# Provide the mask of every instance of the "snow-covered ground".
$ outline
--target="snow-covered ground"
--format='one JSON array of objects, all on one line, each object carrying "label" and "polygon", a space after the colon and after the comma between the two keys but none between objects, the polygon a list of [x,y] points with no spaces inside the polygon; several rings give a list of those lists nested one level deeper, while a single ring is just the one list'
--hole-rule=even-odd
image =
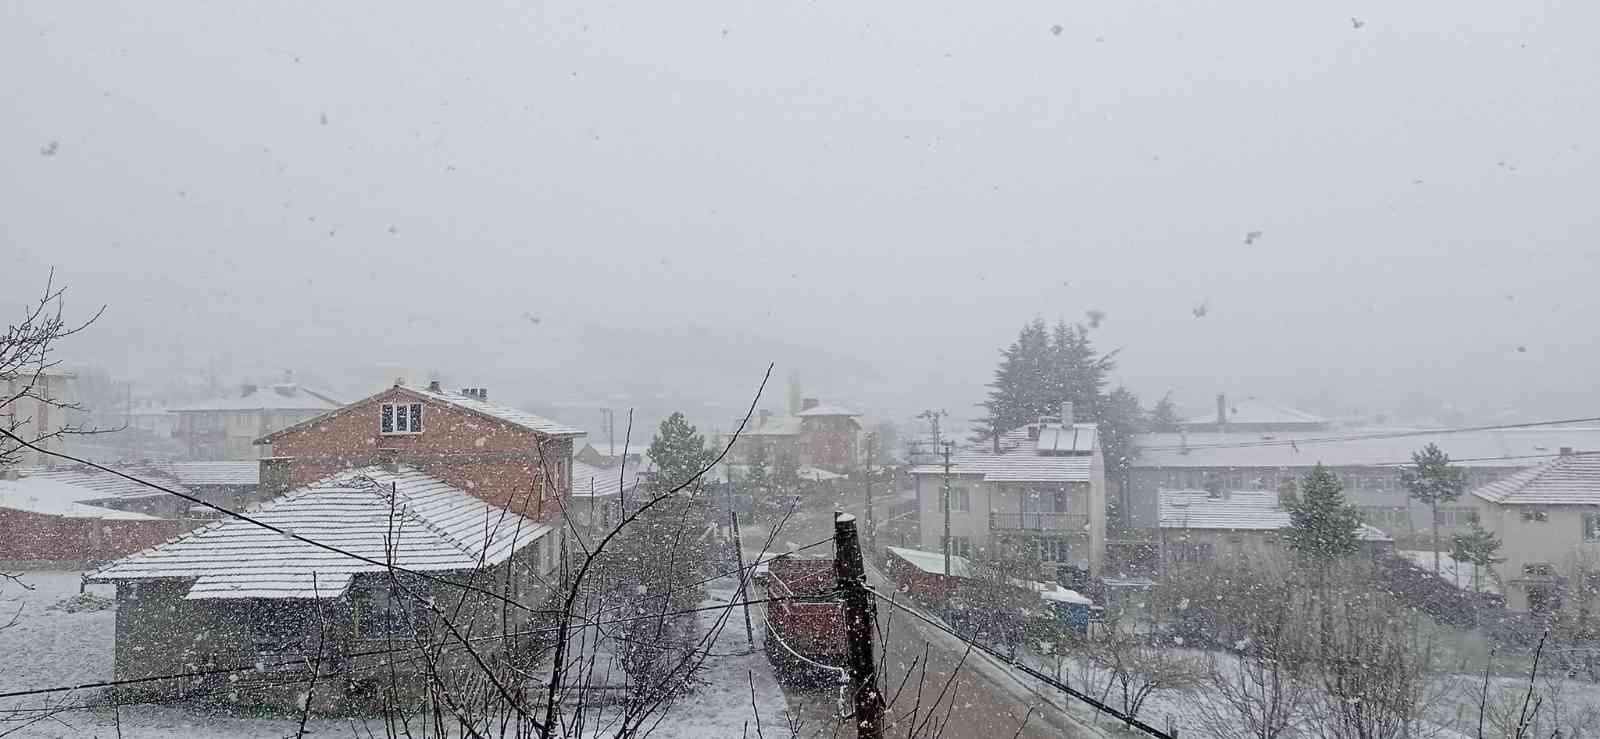
[{"label": "snow-covered ground", "polygon": [[[67,613],[47,607],[79,593],[80,576],[74,572],[28,572],[22,578],[35,589],[26,591],[9,584],[0,589],[0,625],[17,615],[16,625],[0,632],[0,693],[49,686],[69,685],[112,679],[113,610]],[[756,649],[752,651],[746,639],[742,611],[735,609],[711,649],[703,676],[710,683],[672,707],[649,736],[670,739],[735,736],[757,736],[755,716],[758,709],[765,736],[788,735],[774,729],[785,725],[786,701],[761,650],[761,622],[756,622]],[[0,699],[0,735],[11,737],[123,737],[127,739],[167,739],[179,737],[216,737],[220,739],[279,739],[297,734],[298,720],[292,719],[250,718],[180,706],[152,705],[125,706],[115,715],[105,709],[49,713],[34,710],[56,705],[65,696]],[[313,719],[306,728],[309,736],[349,736],[356,727],[349,719]],[[725,604],[732,596],[731,580],[713,583],[705,605]],[[100,691],[89,690],[71,694],[70,700],[93,699]],[[111,588],[92,585],[87,591],[110,597]],[[702,619],[708,626],[721,611],[707,611]],[[373,725],[376,736],[383,736],[382,726]],[[752,709],[751,682],[756,693]]]},{"label": "snow-covered ground", "polygon": [[[1477,565],[1452,559],[1447,552],[1440,552],[1438,558],[1438,575],[1447,582],[1451,583],[1464,590],[1473,590],[1473,575],[1479,576],[1477,586],[1480,591],[1486,593],[1499,593],[1498,585],[1492,572],[1486,568],[1479,574]],[[1423,569],[1433,571],[1435,562],[1435,553],[1431,551],[1405,550],[1397,550],[1396,554],[1402,556]]]}]

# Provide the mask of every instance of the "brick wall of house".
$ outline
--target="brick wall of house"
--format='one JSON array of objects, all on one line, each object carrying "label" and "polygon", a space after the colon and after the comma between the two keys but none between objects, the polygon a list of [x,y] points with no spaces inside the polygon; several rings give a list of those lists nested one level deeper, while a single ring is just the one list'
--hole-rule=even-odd
[{"label": "brick wall of house", "polygon": [[[551,439],[517,426],[395,388],[316,422],[284,431],[272,439],[271,454],[275,459],[264,464],[263,485],[270,478],[292,487],[308,484],[344,470],[377,464],[398,463],[412,466],[460,488],[489,503],[547,521],[559,514],[559,505],[547,491],[563,494],[567,491],[572,451],[572,439]],[[423,432],[416,434],[382,434],[380,421],[382,403],[423,403]]]},{"label": "brick wall of house", "polygon": [[66,517],[0,507],[0,562],[34,565],[55,564],[77,568],[103,563],[152,546],[194,528],[200,522],[171,519],[109,519]]}]

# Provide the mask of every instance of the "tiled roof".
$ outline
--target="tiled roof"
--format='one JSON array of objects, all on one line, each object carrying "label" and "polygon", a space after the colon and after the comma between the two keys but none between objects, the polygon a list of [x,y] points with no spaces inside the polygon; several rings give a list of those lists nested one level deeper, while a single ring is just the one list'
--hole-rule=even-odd
[{"label": "tiled roof", "polygon": [[[1255,397],[1247,397],[1236,401],[1226,401],[1227,419],[1228,423],[1249,424],[1327,424],[1330,420]],[[1186,425],[1213,425],[1217,423],[1216,410],[1212,408],[1204,412],[1198,413],[1182,422]]]},{"label": "tiled roof", "polygon": [[491,403],[450,391],[435,391],[424,388],[401,387],[406,391],[490,417],[549,436],[568,437],[584,436],[588,432],[527,412],[506,406]]},{"label": "tiled roof", "polygon": [[[112,499],[129,499],[161,496],[167,493],[135,481],[93,468],[77,465],[69,467],[35,467],[18,470],[24,479],[48,480],[78,488],[83,492],[77,500]],[[110,465],[130,476],[184,492],[188,492],[166,462],[136,462]]]},{"label": "tiled roof", "polygon": [[1187,433],[1141,434],[1134,440],[1140,451],[1132,466],[1136,468],[1175,467],[1234,467],[1245,468],[1310,467],[1320,462],[1331,467],[1409,465],[1411,453],[1433,442],[1463,466],[1526,467],[1540,464],[1542,455],[1555,456],[1563,446],[1582,451],[1600,451],[1600,428],[1547,427],[1478,431],[1382,429],[1248,433]]},{"label": "tiled roof", "polygon": [[1600,454],[1570,454],[1561,456],[1535,467],[1520,471],[1472,490],[1473,495],[1490,502],[1505,505],[1533,504],[1552,505],[1600,505]]},{"label": "tiled roof", "polygon": [[630,492],[636,488],[641,481],[642,470],[636,469],[633,465],[617,468],[598,467],[574,460],[571,469],[570,493],[572,497],[595,498],[616,496],[623,492]]},{"label": "tiled roof", "polygon": [[[1274,531],[1289,527],[1291,520],[1289,513],[1279,506],[1278,495],[1273,492],[1253,491],[1235,492],[1222,499],[1212,499],[1206,491],[1186,491],[1160,491],[1160,527],[1164,529],[1203,529],[1236,531],[1253,530]],[[1357,537],[1364,541],[1393,541],[1384,532],[1366,524],[1360,524]]]},{"label": "tiled roof", "polygon": [[178,480],[185,485],[204,486],[255,486],[259,484],[259,473],[260,465],[258,461],[213,461],[211,462],[172,462],[165,465]]},{"label": "tiled roof", "polygon": [[248,391],[236,395],[213,398],[170,408],[174,413],[193,412],[263,410],[304,410],[323,411],[339,407],[340,403],[325,394],[305,388],[296,383],[281,383],[272,385],[255,386]]},{"label": "tiled roof", "polygon": [[[950,473],[958,475],[980,475],[986,482],[1085,482],[1090,480],[1093,457],[1091,452],[1066,456],[1042,454],[1037,450],[1038,442],[1030,437],[1026,426],[1001,435],[999,454],[995,454],[992,441],[976,443],[952,452]],[[1076,424],[1072,430],[1055,429],[1061,439],[1074,438],[1092,443],[1095,433],[1093,424]],[[943,474],[943,462],[912,467],[911,474]],[[1041,441],[1052,428],[1041,429]]]},{"label": "tiled roof", "polygon": [[153,516],[92,505],[89,501],[104,500],[109,497],[98,491],[43,476],[32,475],[14,480],[0,480],[0,507],[40,514],[76,518],[119,520],[155,520]]},{"label": "tiled roof", "polygon": [[[387,542],[393,541],[394,565],[417,571],[454,571],[494,565],[551,531],[551,527],[494,507],[445,482],[406,467],[397,472],[372,467],[346,473],[292,491],[248,510],[252,517],[302,537],[383,562],[388,556]],[[312,598],[313,572],[320,597],[335,597],[343,592],[353,574],[386,572],[386,568],[322,549],[242,520],[229,518],[111,563],[90,576],[97,581],[161,578],[197,578],[187,598]]]},{"label": "tiled roof", "polygon": [[850,409],[841,406],[828,404],[821,404],[805,410],[803,410],[796,414],[799,417],[855,416],[860,416],[860,413]]}]

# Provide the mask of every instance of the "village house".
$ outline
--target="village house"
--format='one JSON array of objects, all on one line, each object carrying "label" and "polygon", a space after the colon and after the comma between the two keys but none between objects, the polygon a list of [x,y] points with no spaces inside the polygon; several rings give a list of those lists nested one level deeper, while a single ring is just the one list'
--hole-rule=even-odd
[{"label": "village house", "polygon": [[861,414],[842,406],[824,404],[817,398],[801,399],[799,410],[792,416],[776,416],[766,410],[759,411],[742,432],[732,451],[732,458],[739,463],[747,462],[758,446],[763,449],[769,462],[783,458],[795,460],[798,465],[813,467],[833,473],[847,472],[858,467],[860,462],[858,448],[861,427],[857,419]]},{"label": "village house", "polygon": [[286,376],[284,381],[269,385],[244,384],[236,394],[180,405],[169,410],[178,417],[172,433],[184,446],[188,458],[196,460],[239,460],[256,458],[258,449],[252,444],[260,437],[339,407],[341,403],[327,395],[305,387]]},{"label": "village house", "polygon": [[[70,373],[52,368],[35,369],[0,376],[0,390],[5,391],[2,397],[9,400],[0,411],[0,427],[46,451],[60,451],[62,440],[56,434],[69,425],[67,410],[56,406],[69,398],[68,383],[74,376]],[[25,448],[8,438],[0,438],[0,454],[15,458],[20,465],[38,465],[46,463],[52,459],[48,454],[34,449]]]},{"label": "village house", "polygon": [[[1095,424],[1074,423],[1071,404],[1066,404],[1061,416],[1044,419],[951,452],[948,479],[949,543],[952,554],[981,558],[988,548],[1001,544],[1037,552],[1043,568],[1042,578],[1072,585],[1100,573],[1105,533],[1105,469]],[[945,509],[945,466],[941,463],[912,467],[920,515],[921,549],[943,552]]]},{"label": "village house", "polygon": [[[92,574],[91,581],[117,584],[116,676],[124,680],[172,673],[175,667],[196,671],[260,663],[292,676],[280,690],[270,685],[230,693],[234,701],[292,709],[306,654],[322,638],[326,655],[349,655],[441,624],[439,613],[426,605],[437,600],[465,598],[456,626],[470,633],[523,629],[533,607],[549,594],[547,576],[560,560],[565,544],[559,517],[571,506],[573,441],[584,432],[541,417],[489,402],[482,387],[449,393],[436,385],[417,389],[399,382],[375,395],[268,434],[256,441],[271,451],[259,464],[262,489],[277,496],[250,510],[249,516],[280,531],[230,517],[122,559]],[[339,710],[371,700],[388,684],[387,674],[364,673],[363,660],[337,658],[343,676],[317,695],[317,710]],[[491,660],[527,660],[534,649],[532,638],[498,640],[474,649]],[[169,698],[196,693],[210,678],[141,682],[135,691]],[[424,684],[414,662],[400,682],[410,696]],[[390,579],[390,557],[405,577]],[[300,540],[295,535],[337,548],[338,553]],[[469,595],[459,584],[471,581],[480,588]]]},{"label": "village house", "polygon": [[[371,708],[390,684],[385,647],[412,644],[419,634],[441,640],[445,610],[429,604],[449,603],[451,624],[460,633],[526,633],[529,615],[549,592],[544,584],[560,558],[552,524],[530,520],[484,502],[468,492],[414,468],[357,468],[296,489],[251,510],[252,522],[230,517],[117,561],[87,576],[90,582],[116,585],[117,604],[113,666],[117,681],[187,673],[182,677],[137,682],[120,689],[120,698],[171,699],[207,695],[237,704],[296,710],[306,686],[307,655],[321,652],[329,662],[321,669],[339,676],[322,680],[311,707],[318,712],[346,712]],[[482,641],[472,647],[480,658],[528,665],[536,640],[530,636]],[[419,661],[401,661],[398,700],[415,699],[425,685]],[[464,649],[441,649],[441,675],[465,664]],[[289,532],[338,549],[333,552],[277,532]]]},{"label": "village house", "polygon": [[1511,611],[1551,614],[1567,608],[1590,619],[1600,602],[1600,454],[1569,452],[1539,465],[1474,488],[1468,496],[1482,527],[1500,537],[1502,562],[1492,568]]},{"label": "village house", "polygon": [[575,440],[586,432],[521,410],[488,402],[487,388],[468,388],[458,392],[446,391],[437,382],[425,387],[411,387],[398,380],[394,386],[374,395],[266,435],[256,441],[263,447],[262,481],[270,491],[282,491],[321,480],[340,471],[374,465],[409,465],[468,491],[488,503],[545,521],[560,514],[555,496],[568,493]]},{"label": "village house", "polygon": [[[0,470],[0,561],[15,567],[31,569],[75,569],[96,566],[180,534],[215,518],[215,511],[145,484],[94,468],[75,464]],[[193,463],[135,462],[116,465],[123,474],[217,505],[236,510],[257,501],[256,462]]]},{"label": "village house", "polygon": [[[1281,533],[1291,525],[1290,515],[1280,504],[1279,494],[1271,491],[1246,491],[1215,493],[1202,490],[1180,490],[1160,492],[1161,509],[1159,543],[1163,569],[1185,564],[1278,557],[1286,550]],[[1370,555],[1389,548],[1394,542],[1386,533],[1367,524],[1360,524],[1357,535],[1362,551]]]},{"label": "village house", "polygon": [[[1392,535],[1402,548],[1430,546],[1432,526],[1430,509],[1411,500],[1401,482],[1401,471],[1411,465],[1411,455],[1431,442],[1447,453],[1465,476],[1469,487],[1480,486],[1541,463],[1559,454],[1561,449],[1600,449],[1600,428],[1544,427],[1483,430],[1350,429],[1301,431],[1141,434],[1134,439],[1138,450],[1124,496],[1128,524],[1109,545],[1112,559],[1125,564],[1137,561],[1137,548],[1150,545],[1158,532],[1160,490],[1209,490],[1214,492],[1279,491],[1297,482],[1319,462],[1340,479],[1347,499],[1359,508],[1364,521]],[[1465,498],[1439,507],[1440,531],[1446,537],[1469,526],[1474,507]]]}]

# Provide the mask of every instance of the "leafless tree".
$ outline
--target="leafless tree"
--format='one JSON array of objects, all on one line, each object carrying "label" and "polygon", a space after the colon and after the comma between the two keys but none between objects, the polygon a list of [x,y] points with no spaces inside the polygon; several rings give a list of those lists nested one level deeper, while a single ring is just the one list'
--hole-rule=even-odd
[{"label": "leafless tree", "polygon": [[[44,416],[82,409],[58,394],[58,388],[51,385],[48,378],[57,373],[60,362],[55,356],[60,341],[85,330],[104,313],[104,305],[83,321],[70,321],[64,316],[65,287],[56,285],[52,272],[40,297],[25,306],[19,323],[7,325],[0,337],[0,428],[23,435],[31,442],[43,446],[64,435],[92,432],[96,430],[71,423],[54,423]],[[23,459],[21,447],[8,439],[0,442],[0,468],[17,464]]]},{"label": "leafless tree", "polygon": [[1291,582],[1258,591],[1255,607],[1236,615],[1245,621],[1246,637],[1238,655],[1212,653],[1207,660],[1205,679],[1206,697],[1196,703],[1203,727],[1217,736],[1246,736],[1258,739],[1272,739],[1293,732],[1304,717],[1303,713],[1315,694],[1314,642],[1304,630],[1305,598]]},{"label": "leafless tree", "polygon": [[1140,638],[1130,631],[1113,624],[1085,642],[1087,660],[1102,676],[1091,681],[1104,684],[1112,706],[1118,708],[1129,718],[1137,718],[1148,699],[1158,691],[1187,691],[1201,686],[1205,671],[1198,660]]},{"label": "leafless tree", "polygon": [[1429,691],[1442,689],[1438,683],[1430,686],[1429,672],[1434,660],[1434,643],[1421,622],[1424,618],[1386,594],[1344,587],[1323,603],[1324,612],[1323,656],[1319,661],[1320,690],[1314,705],[1311,726],[1318,736],[1357,739],[1388,739],[1426,734],[1421,712],[1436,696]]}]

